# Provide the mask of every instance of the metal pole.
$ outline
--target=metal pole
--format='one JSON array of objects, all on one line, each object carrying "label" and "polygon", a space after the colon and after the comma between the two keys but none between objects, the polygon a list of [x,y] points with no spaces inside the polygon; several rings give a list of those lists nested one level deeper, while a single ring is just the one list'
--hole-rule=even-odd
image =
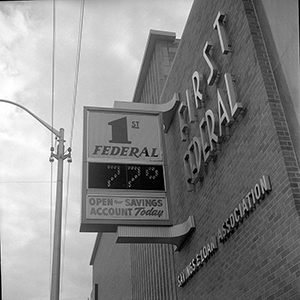
[{"label": "metal pole", "polygon": [[64,153],[64,131],[61,127],[59,141],[57,149],[57,155],[53,154],[54,157],[58,159],[57,174],[56,202],[55,209],[55,216],[53,244],[52,274],[51,281],[51,287],[50,300],[59,300],[60,286],[60,276],[61,254],[61,238],[62,216],[62,206],[63,184],[63,162],[65,158]]},{"label": "metal pole", "polygon": [[[53,250],[51,286],[50,296],[50,300],[59,300],[60,284],[60,276],[61,254],[61,238],[62,216],[62,206],[63,184],[63,161],[68,157],[68,162],[72,162],[71,155],[71,148],[68,148],[68,154],[64,154],[64,129],[62,128],[58,131],[50,125],[41,119],[25,107],[15,102],[5,99],[0,99],[0,102],[4,102],[20,107],[31,115],[49,130],[55,134],[59,141],[57,149],[57,154],[53,153],[54,149],[51,148],[51,153],[50,162],[54,161],[53,157],[58,160],[57,175],[56,203],[55,210],[54,236],[53,239]],[[0,300],[2,299],[1,282],[1,261],[0,264]]]}]

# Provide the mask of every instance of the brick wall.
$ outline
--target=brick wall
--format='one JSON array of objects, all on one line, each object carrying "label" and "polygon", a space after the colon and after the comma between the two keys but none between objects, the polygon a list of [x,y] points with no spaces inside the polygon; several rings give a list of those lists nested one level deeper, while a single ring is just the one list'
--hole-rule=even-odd
[{"label": "brick wall", "polygon": [[101,233],[103,234],[98,234],[95,247],[96,247],[97,251],[92,259],[93,271],[93,290],[91,299],[94,300],[132,300],[132,289],[131,266],[130,245],[115,244],[115,234],[109,233]]},{"label": "brick wall", "polygon": [[151,63],[148,71],[146,80],[144,84],[142,93],[141,98],[139,102],[144,103],[159,103],[159,97],[165,82],[170,70],[175,54],[176,50],[178,46],[178,39],[173,42],[157,41],[152,57]]},{"label": "brick wall", "polygon": [[[217,114],[217,87],[222,91],[226,89],[223,75],[227,72],[234,75],[236,92],[238,98],[246,109],[246,113],[233,123],[229,130],[231,136],[220,143],[216,159],[209,162],[203,181],[195,185],[195,191],[186,192],[183,156],[192,137],[199,136],[198,123],[189,124],[189,139],[185,142],[181,142],[177,114],[165,138],[166,143],[174,224],[184,222],[189,215],[195,215],[196,231],[180,252],[175,253],[175,274],[179,275],[211,237],[217,234],[218,230],[233,210],[264,173],[270,177],[272,190],[265,198],[239,226],[225,243],[221,243],[215,253],[190,280],[184,287],[177,288],[178,299],[300,299],[300,287],[299,196],[299,171],[286,120],[288,116],[282,107],[258,21],[251,1],[223,0],[195,1],[181,41],[175,61],[161,97],[162,102],[168,102],[176,92],[180,94],[181,101],[185,101],[185,89],[193,90],[191,77],[194,71],[202,72],[206,79],[210,73],[202,54],[205,41],[211,41],[214,47],[213,55],[221,75],[219,82],[207,88],[207,98],[204,109],[198,110],[199,121],[209,108]],[[219,38],[212,25],[219,10],[228,14],[226,31],[231,42],[233,52],[226,55],[221,54]]]},{"label": "brick wall", "polygon": [[176,282],[174,266],[174,261],[173,248],[171,245],[153,244],[141,244],[137,245],[131,244],[132,274],[132,299],[147,300],[145,299],[166,300],[173,300],[177,299]]}]

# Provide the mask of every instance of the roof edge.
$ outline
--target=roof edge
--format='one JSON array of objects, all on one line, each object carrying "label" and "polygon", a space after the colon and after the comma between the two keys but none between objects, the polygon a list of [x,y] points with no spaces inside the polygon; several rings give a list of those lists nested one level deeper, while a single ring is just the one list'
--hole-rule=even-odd
[{"label": "roof edge", "polygon": [[155,46],[157,41],[159,41],[174,42],[176,38],[176,33],[174,32],[155,30],[151,29],[149,33],[147,42],[139,74],[135,89],[135,90],[132,102],[137,102],[140,97],[142,92],[142,88],[146,79],[148,71],[151,62],[153,51],[154,53]]}]

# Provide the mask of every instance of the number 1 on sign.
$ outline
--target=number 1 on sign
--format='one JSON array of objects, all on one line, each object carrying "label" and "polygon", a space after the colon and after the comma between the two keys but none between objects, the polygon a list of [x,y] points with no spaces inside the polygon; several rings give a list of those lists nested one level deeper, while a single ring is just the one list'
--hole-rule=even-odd
[{"label": "number 1 on sign", "polygon": [[110,125],[112,128],[112,139],[108,141],[111,143],[116,143],[131,144],[131,141],[128,140],[128,134],[127,121],[127,117],[125,117],[109,122],[108,125]]}]

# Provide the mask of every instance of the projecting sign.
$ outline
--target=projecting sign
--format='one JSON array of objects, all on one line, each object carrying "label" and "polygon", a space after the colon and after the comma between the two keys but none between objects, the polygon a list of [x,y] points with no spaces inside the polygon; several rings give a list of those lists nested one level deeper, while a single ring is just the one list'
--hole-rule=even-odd
[{"label": "projecting sign", "polygon": [[107,112],[101,113],[98,111],[89,111],[87,123],[88,137],[88,158],[117,159],[128,159],[132,161],[139,162],[151,161],[152,162],[158,161],[162,162],[162,153],[160,137],[159,119],[157,115],[136,114]]},{"label": "projecting sign", "polygon": [[84,112],[83,176],[82,207],[82,216],[81,231],[104,231],[111,232],[116,231],[118,225],[171,225],[167,197],[166,174],[163,153],[161,114],[152,112],[135,112],[122,109],[92,108],[85,107]]}]

